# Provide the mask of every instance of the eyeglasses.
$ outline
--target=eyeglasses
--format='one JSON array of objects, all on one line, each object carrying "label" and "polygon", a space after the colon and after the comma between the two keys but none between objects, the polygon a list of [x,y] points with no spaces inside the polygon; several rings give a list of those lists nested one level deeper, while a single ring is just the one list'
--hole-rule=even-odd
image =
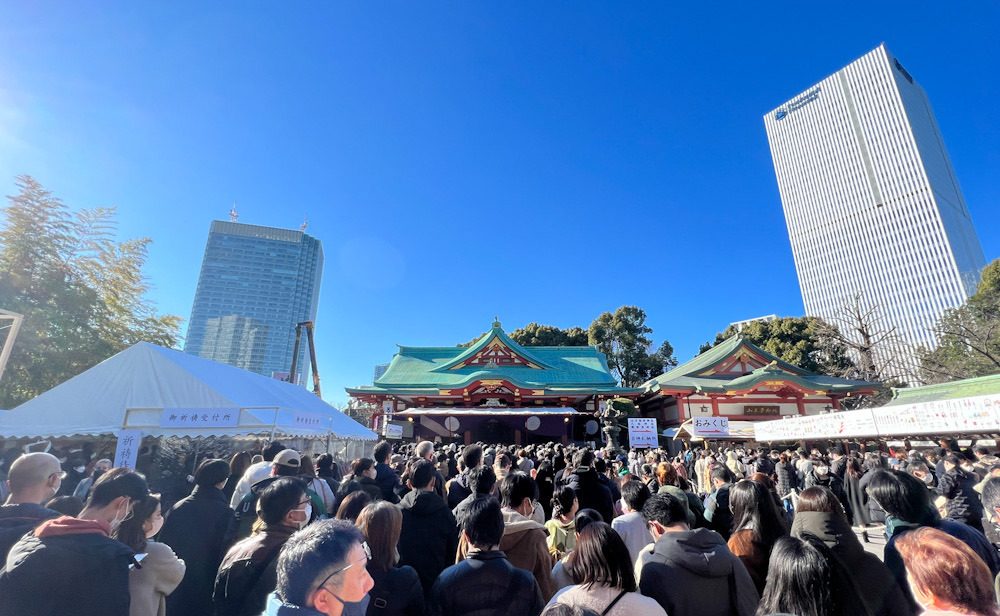
[{"label": "eyeglasses", "polygon": [[351,563],[342,568],[335,571],[325,578],[321,584],[316,588],[318,589],[323,588],[331,578],[349,569],[354,566],[362,563],[366,563],[371,560],[372,556],[370,548],[366,541],[361,543],[361,546],[365,553],[365,558],[359,560],[353,563]]}]

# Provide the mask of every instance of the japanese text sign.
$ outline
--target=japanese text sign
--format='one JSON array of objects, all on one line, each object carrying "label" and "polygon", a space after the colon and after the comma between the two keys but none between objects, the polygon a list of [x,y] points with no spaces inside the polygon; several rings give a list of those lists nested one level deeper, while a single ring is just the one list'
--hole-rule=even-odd
[{"label": "japanese text sign", "polygon": [[235,427],[239,424],[240,408],[165,408],[161,414],[160,427],[166,428]]},{"label": "japanese text sign", "polygon": [[693,433],[694,436],[704,438],[724,438],[729,436],[729,419],[726,417],[701,417],[692,419]]},{"label": "japanese text sign", "polygon": [[114,467],[123,467],[134,468],[137,460],[138,451],[141,443],[141,431],[137,430],[121,430],[119,431],[114,463]]},{"label": "japanese text sign", "polygon": [[628,418],[629,446],[636,448],[657,448],[658,442],[656,420],[652,418]]},{"label": "japanese text sign", "polygon": [[306,412],[295,411],[293,414],[292,425],[297,428],[302,428],[320,430],[323,428],[323,416],[319,414]]}]

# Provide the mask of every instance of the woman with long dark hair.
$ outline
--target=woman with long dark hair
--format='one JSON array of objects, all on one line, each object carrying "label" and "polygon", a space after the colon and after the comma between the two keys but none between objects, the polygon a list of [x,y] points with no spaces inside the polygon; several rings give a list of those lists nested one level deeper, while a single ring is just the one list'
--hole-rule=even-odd
[{"label": "woman with long dark hair", "polygon": [[815,546],[801,539],[790,537],[782,537],[776,543],[771,554],[772,561],[766,586],[756,613],[760,616],[779,614],[793,614],[797,616],[835,616],[830,586],[831,573],[828,561]]},{"label": "woman with long dark hair", "polygon": [[867,527],[869,523],[867,497],[866,493],[860,486],[860,481],[863,476],[864,472],[860,462],[857,458],[852,457],[847,460],[844,478],[844,493],[848,503],[844,506],[848,513],[850,523],[860,531],[865,542],[868,542]]},{"label": "woman with long dark hair", "polygon": [[569,562],[569,572],[576,585],[567,587],[554,596],[549,605],[558,603],[574,607],[584,607],[606,616],[630,616],[637,614],[652,616],[666,616],[665,610],[655,601],[638,593],[631,560],[627,547],[610,525],[603,522],[594,522],[582,529],[573,557]]},{"label": "woman with long dark hair", "polygon": [[176,589],[183,579],[186,567],[184,561],[178,558],[168,545],[153,541],[152,537],[159,533],[163,523],[160,499],[155,495],[149,495],[134,506],[132,517],[125,520],[112,531],[112,538],[126,544],[142,557],[140,562],[129,575],[130,608],[128,616],[163,616],[166,612],[166,597]]},{"label": "woman with long dark hair", "polygon": [[788,529],[773,497],[765,485],[759,482],[750,480],[741,480],[733,486],[730,492],[730,505],[733,515],[733,527],[734,531],[727,544],[732,553],[740,558],[746,567],[759,593],[763,592],[766,582],[771,549],[777,539],[788,534]]},{"label": "woman with long dark hair", "polygon": [[397,548],[402,526],[402,514],[399,507],[384,500],[366,505],[357,517],[356,524],[365,536],[372,555],[366,566],[375,584],[369,594],[372,607],[377,608],[376,614],[388,616],[421,616],[425,613],[424,594],[417,572],[410,566],[397,566],[399,556]]}]

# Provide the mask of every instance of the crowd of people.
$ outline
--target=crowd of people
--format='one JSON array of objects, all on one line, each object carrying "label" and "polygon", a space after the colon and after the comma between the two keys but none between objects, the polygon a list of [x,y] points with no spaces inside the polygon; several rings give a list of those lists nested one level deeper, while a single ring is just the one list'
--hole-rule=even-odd
[{"label": "crowd of people", "polygon": [[[225,459],[206,458],[197,465],[190,494],[167,507],[138,472],[95,459],[96,473],[70,478],[59,458],[44,452],[4,457],[6,499],[0,511],[0,616],[98,615],[109,616],[511,615],[832,616],[1000,615],[996,600],[1000,589],[1000,460],[985,449],[962,450],[950,442],[932,450],[891,452],[848,450],[690,449],[673,456],[661,450],[630,451],[626,456],[561,444],[514,446],[473,444],[462,448],[425,441],[413,444],[378,443],[371,457],[339,462],[328,453],[313,459],[277,442]],[[886,534],[883,560],[863,547],[874,531]]]}]

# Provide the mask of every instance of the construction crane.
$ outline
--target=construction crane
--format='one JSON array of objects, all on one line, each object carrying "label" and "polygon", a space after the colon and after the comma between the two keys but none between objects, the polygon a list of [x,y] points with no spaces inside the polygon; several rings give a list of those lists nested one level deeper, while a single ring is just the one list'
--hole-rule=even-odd
[{"label": "construction crane", "polygon": [[312,392],[321,398],[320,378],[318,372],[314,341],[314,324],[310,321],[297,323],[295,331],[295,340],[291,367],[288,378],[288,382],[294,383],[296,372],[301,338],[302,330],[305,327],[306,333],[314,388]]}]

